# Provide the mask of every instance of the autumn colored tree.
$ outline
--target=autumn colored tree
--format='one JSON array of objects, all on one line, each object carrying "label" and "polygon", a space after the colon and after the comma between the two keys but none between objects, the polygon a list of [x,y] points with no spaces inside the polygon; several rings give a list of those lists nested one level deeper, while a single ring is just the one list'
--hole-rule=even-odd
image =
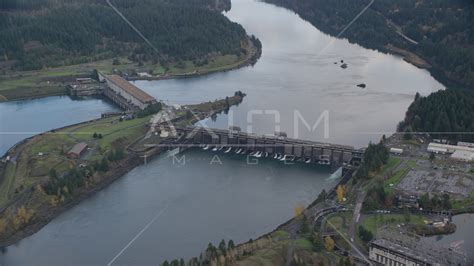
[{"label": "autumn colored tree", "polygon": [[338,202],[340,203],[344,201],[345,195],[345,187],[341,185],[339,185],[336,190],[337,198]]},{"label": "autumn colored tree", "polygon": [[304,207],[300,205],[296,206],[294,209],[294,213],[295,217],[297,217],[301,215],[303,211]]},{"label": "autumn colored tree", "polygon": [[333,239],[329,236],[326,236],[324,239],[324,245],[326,249],[326,250],[330,252],[334,250],[334,247],[335,243]]}]

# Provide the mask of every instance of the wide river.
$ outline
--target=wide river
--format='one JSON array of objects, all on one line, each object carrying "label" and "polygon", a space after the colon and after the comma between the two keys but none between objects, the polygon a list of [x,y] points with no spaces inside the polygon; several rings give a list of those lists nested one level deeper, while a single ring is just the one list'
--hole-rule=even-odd
[{"label": "wide river", "polygon": [[[274,161],[263,161],[256,165],[247,164],[244,157],[234,155],[222,156],[217,163],[211,152],[191,151],[184,154],[186,163],[182,165],[166,155],[135,169],[102,191],[59,216],[37,233],[10,247],[0,257],[0,265],[31,264],[57,265],[74,264],[156,264],[168,259],[196,256],[211,242],[216,244],[223,238],[241,242],[270,231],[292,216],[295,207],[313,201],[322,189],[332,187],[337,181],[327,169],[308,166],[286,166]],[[237,90],[243,90],[248,95],[240,105],[231,109],[229,115],[221,115],[214,121],[206,121],[208,126],[226,128],[230,125],[240,125],[243,130],[266,134],[279,130],[287,132],[289,136],[362,147],[370,141],[377,141],[383,133],[392,133],[417,91],[424,95],[445,87],[425,72],[396,57],[370,50],[324,34],[290,11],[267,4],[250,0],[237,0],[227,15],[230,19],[243,25],[248,32],[257,36],[263,43],[263,55],[255,66],[196,78],[158,81],[136,81],[137,85],[159,99],[176,104],[197,103],[231,95]],[[31,101],[0,104],[1,133],[0,150],[2,154],[18,141],[38,132],[97,117],[103,112],[115,110],[110,104],[101,100],[74,101],[66,97],[50,97]],[[347,69],[341,69],[341,59],[349,65]],[[357,87],[360,82],[368,85],[365,89]]]}]

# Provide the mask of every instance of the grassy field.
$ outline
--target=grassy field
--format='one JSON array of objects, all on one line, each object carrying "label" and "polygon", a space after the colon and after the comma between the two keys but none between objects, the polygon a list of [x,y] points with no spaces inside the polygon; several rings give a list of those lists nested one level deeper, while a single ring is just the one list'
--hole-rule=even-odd
[{"label": "grassy field", "polygon": [[388,192],[392,191],[395,186],[406,176],[411,169],[416,167],[416,162],[411,160],[407,162],[405,166],[401,168],[392,175],[391,177],[384,181],[384,187],[386,191],[387,192]]},{"label": "grassy field", "polygon": [[336,229],[341,231],[344,232],[348,229],[349,224],[352,218],[352,213],[350,212],[346,212],[342,213],[338,213],[331,216],[326,220],[333,226],[326,225],[326,228],[331,229],[335,227]]},{"label": "grassy field", "polygon": [[14,164],[8,164],[5,170],[1,185],[0,186],[0,208],[4,206],[12,194],[13,192],[13,188],[14,180],[15,174],[14,176],[16,165]]},{"label": "grassy field", "polygon": [[[42,181],[47,180],[50,169],[54,168],[60,173],[76,166],[77,161],[66,158],[66,154],[77,142],[86,142],[90,148],[86,160],[92,161],[101,159],[108,152],[112,150],[114,145],[124,148],[137,139],[145,135],[148,129],[147,125],[151,116],[120,122],[118,117],[112,117],[98,120],[93,122],[72,126],[62,130],[52,133],[48,133],[36,136],[29,142],[18,147],[16,160],[7,164],[0,188],[0,206],[3,206],[12,196],[15,191],[20,192]],[[94,133],[102,134],[102,138],[93,138]]]},{"label": "grassy field", "polygon": [[394,227],[398,224],[411,224],[420,225],[424,224],[424,220],[425,220],[423,216],[415,215],[388,214],[383,215],[381,214],[377,214],[375,215],[371,215],[365,218],[362,223],[363,226],[374,234],[376,233],[377,229],[383,226]]},{"label": "grassy field", "polygon": [[470,193],[469,197],[463,200],[456,200],[452,201],[452,209],[455,211],[462,211],[468,208],[474,208],[474,191]]},{"label": "grassy field", "polygon": [[[67,135],[78,141],[91,142],[91,141],[100,145],[100,150],[109,150],[114,141],[121,140],[122,142],[131,143],[144,133],[143,128],[150,120],[150,116],[141,118],[138,118],[131,120],[119,122],[116,117],[108,118],[89,124],[82,125],[62,132]],[[93,138],[94,133],[101,134],[103,138],[97,139]]]},{"label": "grassy field", "polygon": [[385,175],[390,171],[394,169],[399,164],[401,160],[400,158],[391,156],[388,161],[382,168],[381,173],[383,176]]}]

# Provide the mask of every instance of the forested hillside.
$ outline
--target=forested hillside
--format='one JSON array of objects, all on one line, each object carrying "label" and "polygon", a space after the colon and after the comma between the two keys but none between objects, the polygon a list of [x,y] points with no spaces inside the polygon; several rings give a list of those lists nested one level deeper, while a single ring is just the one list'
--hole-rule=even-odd
[{"label": "forested hillside", "polygon": [[242,43],[247,37],[244,29],[239,25],[230,21],[218,11],[230,9],[230,1],[200,0],[115,0],[111,1],[151,42],[157,48],[158,54],[141,39],[139,35],[108,6],[105,0],[1,0],[0,5],[0,63],[14,60],[14,70],[29,70],[41,68],[82,63],[120,56],[128,58],[136,62],[146,61],[159,62],[164,66],[169,62],[203,59],[212,54],[242,54]]},{"label": "forested hillside", "polygon": [[[427,0],[423,1],[403,0],[377,0],[341,37],[347,38],[352,42],[358,43],[366,47],[385,51],[394,50],[389,48],[389,44],[414,53],[427,61],[433,66],[432,71],[438,78],[445,78],[467,87],[474,87],[474,1],[468,0]],[[339,34],[348,23],[371,2],[369,0],[266,0],[264,1],[291,9],[324,32],[334,35]]]},{"label": "forested hillside", "polygon": [[434,132],[452,132],[444,134],[431,134],[435,137],[449,139],[455,141],[463,141],[474,142],[474,110],[474,91],[470,90],[455,90],[449,89],[434,93],[426,97],[421,97],[417,94],[415,100],[409,107],[404,121],[399,124],[399,131]]}]

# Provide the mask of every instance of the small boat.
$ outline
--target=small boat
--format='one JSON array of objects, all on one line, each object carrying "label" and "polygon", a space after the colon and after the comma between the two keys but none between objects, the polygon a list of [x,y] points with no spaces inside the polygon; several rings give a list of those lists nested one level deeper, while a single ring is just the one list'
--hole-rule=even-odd
[{"label": "small boat", "polygon": [[224,153],[229,153],[232,149],[230,146]]},{"label": "small boat", "polygon": [[203,146],[203,150],[208,150],[209,148],[209,146],[207,144],[204,148]]},{"label": "small boat", "polygon": [[218,151],[219,148],[217,147],[215,147],[211,150],[215,152]]},{"label": "small boat", "polygon": [[285,154],[280,160],[281,161],[285,161],[287,157]]},{"label": "small boat", "polygon": [[278,155],[279,154],[274,153],[276,154],[272,157],[275,159],[277,159]]},{"label": "small boat", "polygon": [[255,157],[259,158],[262,157],[262,152],[258,151],[255,155]]},{"label": "small boat", "polygon": [[219,148],[218,151],[221,151],[226,148],[223,146]]},{"label": "small boat", "polygon": [[242,149],[240,148],[234,153],[239,154],[242,152]]},{"label": "small boat", "polygon": [[268,151],[267,153],[266,151],[264,154],[264,157],[268,157],[269,155]]},{"label": "small boat", "polygon": [[308,159],[304,162],[308,164],[311,163],[311,158]]}]

